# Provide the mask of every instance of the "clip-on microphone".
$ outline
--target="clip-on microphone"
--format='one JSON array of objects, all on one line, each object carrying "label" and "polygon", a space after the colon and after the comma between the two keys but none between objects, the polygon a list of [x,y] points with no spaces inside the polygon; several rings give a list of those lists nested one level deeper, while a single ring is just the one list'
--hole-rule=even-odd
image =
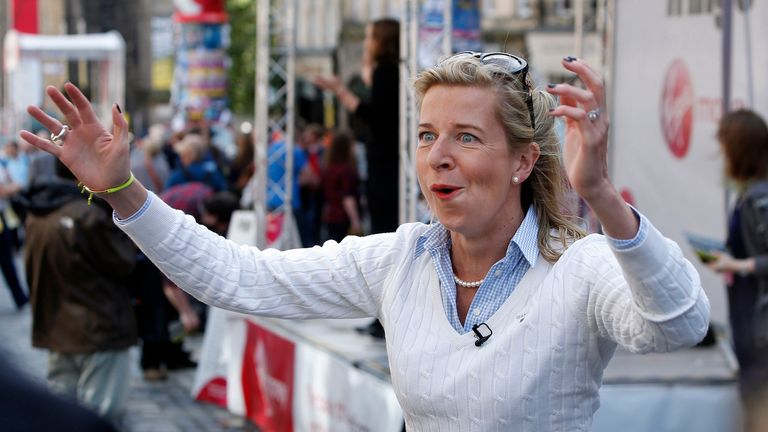
[{"label": "clip-on microphone", "polygon": [[484,343],[491,337],[493,333],[489,326],[485,323],[480,323],[482,324],[477,324],[472,327],[472,330],[475,334],[476,340],[475,344],[478,348]]}]

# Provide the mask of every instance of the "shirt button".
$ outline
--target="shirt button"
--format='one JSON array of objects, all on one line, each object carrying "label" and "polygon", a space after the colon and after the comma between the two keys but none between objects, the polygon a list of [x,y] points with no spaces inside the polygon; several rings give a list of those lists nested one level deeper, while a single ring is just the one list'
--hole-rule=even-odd
[{"label": "shirt button", "polygon": [[476,316],[480,316],[481,312],[481,309],[480,308],[476,308],[474,311],[474,315]]},{"label": "shirt button", "polygon": [[495,276],[500,276],[502,272],[500,271],[502,270],[496,270],[495,272]]}]

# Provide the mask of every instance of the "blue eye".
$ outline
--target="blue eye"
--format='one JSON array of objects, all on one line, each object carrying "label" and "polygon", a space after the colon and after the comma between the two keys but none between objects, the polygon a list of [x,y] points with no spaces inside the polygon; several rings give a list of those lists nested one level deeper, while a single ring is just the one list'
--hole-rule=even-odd
[{"label": "blue eye", "polygon": [[430,143],[436,140],[436,136],[434,133],[430,132],[423,132],[419,134],[419,140],[423,142]]},{"label": "blue eye", "polygon": [[477,141],[477,139],[474,135],[467,133],[464,133],[460,134],[459,138],[462,143],[472,143],[476,141]]}]

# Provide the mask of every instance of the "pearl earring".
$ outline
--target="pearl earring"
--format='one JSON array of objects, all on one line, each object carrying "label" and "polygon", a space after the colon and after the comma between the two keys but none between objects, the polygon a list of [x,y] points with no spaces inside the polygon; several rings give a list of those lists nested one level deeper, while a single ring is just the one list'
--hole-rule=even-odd
[{"label": "pearl earring", "polygon": [[520,181],[519,177],[514,175],[512,179],[513,183],[518,184]]}]

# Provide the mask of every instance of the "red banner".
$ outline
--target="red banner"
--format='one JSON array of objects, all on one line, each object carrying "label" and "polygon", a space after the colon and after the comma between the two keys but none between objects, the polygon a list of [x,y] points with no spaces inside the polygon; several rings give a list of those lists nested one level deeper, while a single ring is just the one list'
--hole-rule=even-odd
[{"label": "red banner", "polygon": [[38,34],[38,0],[13,0],[12,4],[13,16],[13,28],[22,33]]},{"label": "red banner", "polygon": [[275,334],[251,322],[247,322],[247,331],[242,373],[242,381],[246,414],[258,426],[265,432],[277,431],[284,432],[289,432],[293,430],[292,412],[294,380],[294,358],[295,348],[294,343]]},{"label": "red banner", "polygon": [[220,24],[225,23],[228,19],[224,4],[224,0],[174,0],[175,12],[173,18],[176,22],[187,23],[197,23]]}]

